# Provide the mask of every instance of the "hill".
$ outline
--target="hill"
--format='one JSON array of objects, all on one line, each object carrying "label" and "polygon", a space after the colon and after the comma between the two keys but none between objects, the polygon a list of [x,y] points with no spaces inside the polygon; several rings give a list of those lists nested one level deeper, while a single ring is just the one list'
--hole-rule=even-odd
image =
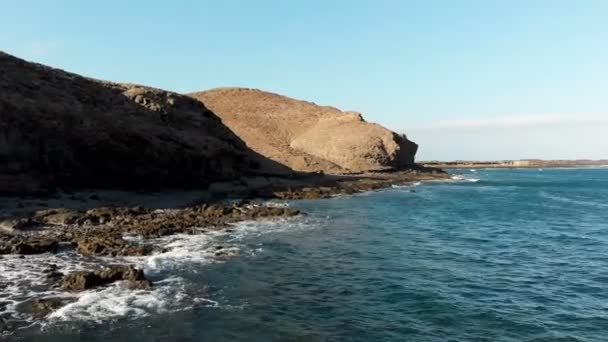
[{"label": "hill", "polygon": [[165,187],[203,187],[214,181],[235,179],[246,174],[265,171],[269,168],[287,170],[255,154],[202,103],[192,98],[171,92],[138,85],[107,82],[88,78],[42,65],[25,61],[0,51],[0,193],[19,194],[45,192],[58,187],[88,187],[130,189],[157,189]]},{"label": "hill", "polygon": [[355,112],[344,112],[336,108],[318,105],[259,90],[240,88],[219,88],[189,95],[201,101],[210,109],[251,148],[265,157],[299,171],[320,171],[336,174],[394,170],[413,166],[417,145],[402,135],[397,134],[379,125],[366,122],[360,114]]}]

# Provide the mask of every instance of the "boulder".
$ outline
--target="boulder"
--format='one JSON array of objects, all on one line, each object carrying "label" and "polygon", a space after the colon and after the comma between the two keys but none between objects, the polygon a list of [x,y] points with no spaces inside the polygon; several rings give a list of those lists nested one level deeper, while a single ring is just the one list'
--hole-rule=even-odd
[{"label": "boulder", "polygon": [[0,254],[15,254],[26,255],[47,253],[56,253],[58,246],[58,241],[52,237],[44,236],[39,237],[13,236],[0,236]]},{"label": "boulder", "polygon": [[8,219],[0,220],[0,231],[7,233],[16,233],[20,231],[35,227],[38,225],[29,218],[19,218],[15,219]]},{"label": "boulder", "polygon": [[88,234],[76,239],[76,249],[79,254],[86,256],[140,256],[150,254],[148,253],[152,250],[146,246],[130,243],[123,239],[120,234],[114,233],[96,232]]},{"label": "boulder", "polygon": [[120,265],[112,265],[100,270],[92,271],[79,271],[73,272],[65,276],[62,281],[62,289],[76,292],[110,284],[119,281],[125,281],[125,286],[134,289],[150,289],[152,284],[145,276],[142,270],[137,269],[132,266]]},{"label": "boulder", "polygon": [[58,208],[56,209],[50,209],[37,211],[34,215],[33,219],[39,222],[49,225],[53,225],[64,226],[74,224],[81,215],[79,211],[63,208]]},{"label": "boulder", "polygon": [[65,305],[70,301],[65,298],[50,297],[46,298],[37,298],[30,302],[32,312],[37,316],[45,316],[55,310]]}]

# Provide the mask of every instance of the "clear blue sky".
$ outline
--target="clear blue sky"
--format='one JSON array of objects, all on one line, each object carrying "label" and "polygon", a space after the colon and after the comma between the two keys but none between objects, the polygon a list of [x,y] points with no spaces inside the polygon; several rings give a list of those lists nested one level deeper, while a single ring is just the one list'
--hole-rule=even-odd
[{"label": "clear blue sky", "polygon": [[[608,158],[608,139],[601,135],[567,153],[562,146],[548,144],[545,149],[522,151],[472,140],[463,145],[461,139],[472,139],[466,131],[483,127],[483,131],[510,129],[515,139],[523,129],[559,124],[567,126],[575,119],[581,137],[606,122],[608,97],[608,1],[599,0],[421,1],[123,1],[21,1],[3,1],[0,12],[0,49],[15,55],[97,78],[140,83],[180,92],[196,91],[221,86],[241,86],[258,88],[362,113],[368,119],[407,133],[422,144],[421,157],[448,159],[464,158],[573,157]],[[526,123],[518,117],[532,118],[532,123]],[[463,129],[461,120],[470,124]]]}]

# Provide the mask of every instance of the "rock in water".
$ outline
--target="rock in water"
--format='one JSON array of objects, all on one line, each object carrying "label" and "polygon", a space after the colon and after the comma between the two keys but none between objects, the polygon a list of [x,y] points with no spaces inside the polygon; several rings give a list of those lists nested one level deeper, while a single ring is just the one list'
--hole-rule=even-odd
[{"label": "rock in water", "polygon": [[62,289],[70,291],[81,291],[105,285],[119,281],[125,281],[125,286],[132,289],[150,289],[152,285],[150,281],[146,279],[142,270],[137,269],[132,266],[118,265],[113,265],[97,271],[79,271],[71,273],[65,276],[62,281]]},{"label": "rock in water", "polygon": [[257,172],[260,166],[260,157],[254,153],[213,113],[200,102],[192,98],[167,91],[136,85],[105,82],[22,60],[0,51],[0,162],[0,193],[19,194],[46,192],[57,187],[96,187],[144,190],[156,190],[163,187],[203,187],[211,182],[235,179],[243,175]]},{"label": "rock in water", "polygon": [[46,236],[38,237],[0,235],[0,254],[13,254],[26,255],[46,253],[53,253],[57,251],[58,245],[58,241],[50,237],[44,237]]},{"label": "rock in water", "polygon": [[333,107],[319,106],[315,104],[253,89],[222,88],[191,94],[222,118],[222,121],[254,150],[264,156],[299,171],[322,171],[326,173],[339,173],[377,171],[405,168],[413,166],[418,146],[403,135],[397,134],[379,125],[366,122],[358,112],[343,112]]},{"label": "rock in water", "polygon": [[105,233],[102,231],[91,235],[76,239],[76,249],[81,255],[88,256],[139,256],[146,255],[150,252],[150,248],[143,246],[130,243],[124,240],[121,236],[114,233]]},{"label": "rock in water", "polygon": [[57,309],[65,305],[69,301],[64,298],[55,298],[51,297],[49,298],[42,298],[34,299],[31,303],[31,309],[34,314],[38,316],[44,316]]}]

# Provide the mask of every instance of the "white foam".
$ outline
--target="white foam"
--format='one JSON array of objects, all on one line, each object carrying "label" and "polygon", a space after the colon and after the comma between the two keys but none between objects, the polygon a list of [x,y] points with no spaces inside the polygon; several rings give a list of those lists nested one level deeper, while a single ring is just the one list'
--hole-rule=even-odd
[{"label": "white foam", "polygon": [[169,236],[154,240],[154,245],[158,246],[165,251],[143,258],[137,258],[131,259],[135,261],[139,259],[141,265],[146,273],[157,273],[161,271],[174,269],[185,265],[194,266],[211,263],[217,260],[215,256],[216,249],[215,238],[226,234],[223,232],[207,232],[200,234],[192,235],[180,234]]},{"label": "white foam", "polygon": [[232,224],[235,229],[230,235],[228,241],[237,242],[246,237],[259,236],[270,233],[290,232],[297,231],[314,229],[320,227],[320,226],[316,220],[309,218],[297,217],[299,218],[283,218],[271,220],[257,221],[244,221]]},{"label": "white foam", "polygon": [[479,181],[481,179],[477,178],[470,178],[463,175],[457,174],[459,175],[453,175],[451,176],[451,180],[456,181],[465,181],[472,182],[474,183]]},{"label": "white foam", "polygon": [[[153,314],[187,309],[198,303],[215,306],[219,304],[206,298],[204,290],[197,284],[192,284],[183,279],[174,276],[176,270],[194,273],[202,265],[224,261],[237,255],[255,255],[264,251],[260,246],[248,247],[244,239],[270,233],[301,230],[319,227],[314,220],[303,217],[260,221],[248,221],[232,224],[231,230],[205,231],[195,235],[179,234],[160,238],[149,241],[163,251],[150,256],[115,258],[83,258],[72,252],[27,256],[5,256],[0,259],[0,300],[10,302],[4,310],[14,319],[30,323],[49,324],[60,321],[84,321],[101,322],[123,317],[136,318]],[[110,286],[78,293],[67,293],[57,287],[49,288],[46,271],[52,263],[57,266],[57,271],[66,274],[77,270],[94,269],[110,263],[118,264],[131,263],[144,270],[145,274],[155,283],[151,291],[126,289],[118,283]],[[35,318],[19,309],[21,304],[33,298],[60,297],[68,299],[71,303],[60,308],[42,320]],[[140,242],[144,239],[139,236],[126,236],[128,240]]]},{"label": "white foam", "polygon": [[274,207],[285,208],[290,207],[290,204],[287,202],[278,202],[273,201],[269,202],[266,202],[264,205],[268,207]]},{"label": "white foam", "polygon": [[3,313],[13,320],[19,321],[21,325],[34,323],[36,319],[30,314],[22,310],[27,307],[26,303],[35,298],[56,297],[70,297],[58,287],[51,287],[52,283],[47,277],[47,273],[52,265],[56,266],[58,272],[67,273],[95,266],[97,262],[78,257],[70,253],[63,253],[58,255],[46,254],[26,256],[6,255],[0,258],[0,300],[8,303],[0,313]]},{"label": "white foam", "polygon": [[422,185],[422,182],[418,181],[415,182],[407,184],[395,184],[391,185],[392,188],[399,189],[405,189],[414,187]]},{"label": "white foam", "polygon": [[202,297],[204,292],[195,295],[187,289],[182,278],[169,278],[155,283],[154,289],[150,291],[144,290],[132,290],[122,287],[120,283],[98,290],[85,291],[76,295],[77,300],[53,312],[48,318],[52,321],[91,321],[100,323],[109,320],[123,317],[140,318],[156,313],[168,312],[190,308],[195,303],[206,302],[212,304],[216,304]]}]

